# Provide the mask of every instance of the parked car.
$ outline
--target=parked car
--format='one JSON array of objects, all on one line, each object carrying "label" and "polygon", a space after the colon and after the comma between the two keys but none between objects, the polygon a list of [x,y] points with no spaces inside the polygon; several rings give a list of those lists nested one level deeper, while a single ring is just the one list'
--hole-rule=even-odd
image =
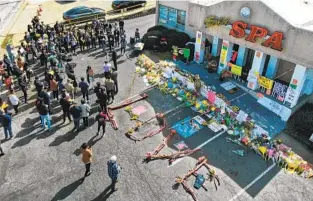
[{"label": "parked car", "polygon": [[140,1],[136,1],[132,0],[128,1],[120,0],[114,0],[112,3],[112,8],[115,9],[121,9],[129,7],[138,5],[138,6],[140,5],[145,6],[146,2],[146,0]]},{"label": "parked car", "polygon": [[75,7],[63,13],[63,19],[66,20],[73,19],[77,19],[83,17],[90,16],[98,14],[104,14],[105,16],[105,10],[104,10],[100,8],[91,8],[84,6],[77,6],[79,7]]}]

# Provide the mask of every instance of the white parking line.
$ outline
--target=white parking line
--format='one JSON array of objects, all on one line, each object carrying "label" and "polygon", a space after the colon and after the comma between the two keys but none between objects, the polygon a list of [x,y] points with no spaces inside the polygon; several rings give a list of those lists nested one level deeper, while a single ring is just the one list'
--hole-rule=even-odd
[{"label": "white parking line", "polygon": [[245,187],[241,190],[233,197],[228,201],[234,201],[242,194],[259,180],[265,175],[272,169],[276,166],[276,163],[274,163],[269,167],[257,177]]},{"label": "white parking line", "polygon": [[[212,141],[216,138],[222,135],[227,131],[224,130],[222,131],[206,141],[194,149],[196,149],[201,148],[207,144]],[[168,166],[168,168],[173,166],[177,164],[183,160],[184,158],[185,157],[178,159],[172,163],[172,164]]]}]

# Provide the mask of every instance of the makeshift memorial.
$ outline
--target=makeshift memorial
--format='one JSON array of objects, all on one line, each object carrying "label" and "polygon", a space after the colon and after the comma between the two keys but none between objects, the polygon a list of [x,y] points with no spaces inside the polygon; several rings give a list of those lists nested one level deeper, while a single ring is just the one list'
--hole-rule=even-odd
[{"label": "makeshift memorial", "polygon": [[[230,135],[238,136],[237,139],[226,138],[227,142],[232,142],[244,147],[247,147],[254,150],[262,155],[265,160],[271,159],[276,160],[272,155],[272,149],[268,149],[264,152],[261,145],[265,143],[269,146],[273,144],[283,148],[283,144],[279,144],[275,142],[269,137],[269,133],[253,122],[253,119],[250,117],[238,107],[234,105],[230,105],[230,103],[223,94],[216,94],[216,90],[214,86],[209,90],[201,81],[200,94],[206,98],[207,104],[197,100],[197,95],[200,93],[196,91],[195,75],[183,70],[178,69],[174,63],[165,61],[161,61],[156,64],[144,55],[142,55],[138,58],[137,65],[145,71],[136,72],[146,76],[147,83],[156,83],[159,87],[160,91],[165,94],[171,94],[179,100],[184,102],[185,106],[192,107],[196,111],[208,117],[211,121],[200,124],[194,120],[187,122],[191,127],[191,129],[196,129],[206,124],[207,124],[209,128],[217,132],[221,128],[229,131]],[[282,153],[279,158],[279,163],[281,167],[290,169],[302,176],[306,178],[311,178],[313,174],[312,165],[308,165],[306,168],[302,168],[305,161],[298,159],[300,161],[293,167],[292,163],[288,164],[288,159],[293,158],[287,154],[291,151],[289,150],[280,150],[279,153]],[[277,99],[283,99],[284,91],[275,81],[273,88],[273,96],[277,95]],[[278,115],[282,109],[279,105],[272,101],[269,105],[270,109],[274,110]],[[231,72],[227,71],[223,71],[221,77],[223,81],[226,77],[231,77]],[[258,94],[258,102],[266,102],[267,100],[263,94]],[[210,90],[212,92],[210,98],[208,94]]]}]

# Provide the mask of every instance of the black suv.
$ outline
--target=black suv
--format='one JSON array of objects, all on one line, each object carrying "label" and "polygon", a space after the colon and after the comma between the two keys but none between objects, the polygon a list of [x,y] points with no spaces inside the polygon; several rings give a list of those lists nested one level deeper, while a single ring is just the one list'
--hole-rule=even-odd
[{"label": "black suv", "polygon": [[128,1],[120,0],[114,0],[112,3],[112,8],[115,9],[121,9],[134,6],[139,5],[137,6],[141,5],[144,6],[146,4],[146,0],[140,1],[136,1],[132,0]]}]

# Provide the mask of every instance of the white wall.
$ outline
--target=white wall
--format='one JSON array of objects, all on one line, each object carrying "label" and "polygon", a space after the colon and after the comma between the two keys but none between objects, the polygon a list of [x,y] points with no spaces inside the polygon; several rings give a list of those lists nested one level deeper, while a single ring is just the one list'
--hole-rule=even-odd
[{"label": "white wall", "polygon": [[170,7],[181,10],[186,11],[185,31],[190,37],[194,38],[196,34],[196,30],[195,32],[188,24],[188,16],[189,16],[188,12],[189,2],[187,1],[167,1],[159,0],[161,1],[157,1],[156,22],[157,25],[159,16],[158,12],[159,4],[169,7]]}]

